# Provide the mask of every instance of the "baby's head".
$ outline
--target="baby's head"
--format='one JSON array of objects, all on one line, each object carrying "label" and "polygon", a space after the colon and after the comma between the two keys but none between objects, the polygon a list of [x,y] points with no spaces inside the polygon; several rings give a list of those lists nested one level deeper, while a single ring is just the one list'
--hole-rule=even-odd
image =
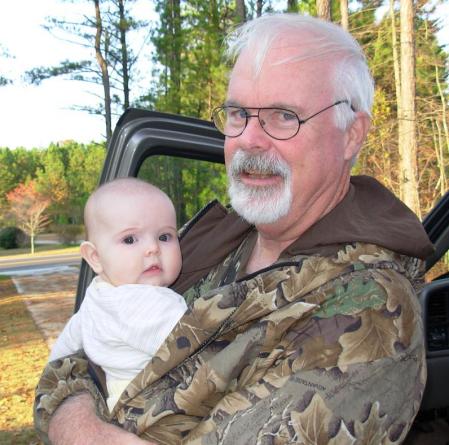
[{"label": "baby's head", "polygon": [[177,279],[181,268],[181,256],[176,227],[176,216],[174,207],[168,196],[155,186],[135,178],[120,178],[102,185],[88,198],[83,216],[88,240],[81,244],[81,254],[101,279],[115,286],[126,284],[148,284],[158,286],[169,286]]}]

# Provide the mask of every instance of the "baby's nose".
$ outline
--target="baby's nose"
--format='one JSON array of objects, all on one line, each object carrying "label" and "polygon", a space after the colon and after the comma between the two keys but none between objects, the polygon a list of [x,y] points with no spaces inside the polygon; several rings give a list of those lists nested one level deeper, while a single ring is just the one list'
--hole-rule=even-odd
[{"label": "baby's nose", "polygon": [[146,255],[158,254],[159,252],[159,245],[156,241],[152,240],[150,241],[149,241],[147,246],[146,249]]}]

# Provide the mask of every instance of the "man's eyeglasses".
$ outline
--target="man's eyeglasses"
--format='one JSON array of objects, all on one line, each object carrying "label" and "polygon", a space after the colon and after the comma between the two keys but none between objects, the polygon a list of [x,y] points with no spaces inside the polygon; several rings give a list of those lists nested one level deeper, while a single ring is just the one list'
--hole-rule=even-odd
[{"label": "man's eyeglasses", "polygon": [[[250,107],[246,108],[234,106],[221,106],[214,109],[212,115],[213,122],[219,131],[227,137],[237,137],[241,135],[247,126],[249,118],[257,117],[262,128],[268,135],[277,140],[286,140],[294,137],[298,132],[302,124],[323,112],[337,105],[344,103],[350,105],[349,100],[340,100],[304,119],[300,119],[296,113],[287,109],[267,107],[268,108],[256,108]],[[257,110],[257,114],[250,114],[248,110]]]}]

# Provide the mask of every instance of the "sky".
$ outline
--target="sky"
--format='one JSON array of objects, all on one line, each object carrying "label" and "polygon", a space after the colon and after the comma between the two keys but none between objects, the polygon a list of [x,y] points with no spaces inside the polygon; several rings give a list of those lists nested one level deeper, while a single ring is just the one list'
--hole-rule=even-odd
[{"label": "sky", "polygon": [[[74,111],[71,107],[85,105],[94,106],[100,101],[94,94],[101,95],[102,91],[101,87],[90,86],[85,82],[74,81],[61,78],[55,78],[44,81],[38,86],[27,85],[23,80],[23,72],[41,66],[54,66],[66,59],[79,60],[93,58],[93,53],[79,46],[54,37],[42,27],[47,16],[74,19],[79,19],[84,12],[92,15],[92,2],[78,1],[70,3],[59,0],[15,0],[2,3],[2,11],[0,15],[0,52],[7,50],[12,58],[0,57],[0,74],[13,80],[13,84],[0,87],[0,147],[48,147],[49,143],[72,139],[79,142],[104,141],[105,126],[103,117],[91,115],[84,111]],[[150,0],[138,0],[136,6],[136,16],[140,19],[150,20],[155,18]],[[151,73],[150,54],[142,54],[142,68]],[[148,74],[147,81],[151,78]]]},{"label": "sky", "polygon": [[[40,66],[49,66],[56,65],[66,59],[79,60],[93,56],[77,45],[71,44],[56,38],[42,27],[47,16],[78,19],[83,13],[91,14],[91,2],[82,1],[66,2],[59,0],[16,0],[3,2],[0,17],[0,53],[6,49],[13,58],[0,57],[0,73],[14,81],[12,85],[0,87],[0,147],[48,147],[49,143],[72,139],[79,142],[104,141],[104,121],[102,117],[71,109],[74,105],[89,105],[93,106],[99,102],[95,94],[101,94],[101,89],[88,89],[87,83],[58,78],[46,80],[39,86],[28,85],[21,79],[24,71]],[[444,30],[439,36],[441,43],[449,44],[449,0],[446,0],[444,4],[438,7],[438,15],[443,20]],[[138,19],[152,20],[156,19],[149,0],[137,0],[135,14]],[[142,54],[141,61],[142,82],[149,83],[151,68],[151,54]]]}]

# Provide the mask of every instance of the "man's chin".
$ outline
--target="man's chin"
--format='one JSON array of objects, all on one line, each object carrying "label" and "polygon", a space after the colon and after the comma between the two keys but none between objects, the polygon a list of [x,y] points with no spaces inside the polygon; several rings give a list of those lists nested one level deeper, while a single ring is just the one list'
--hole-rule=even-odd
[{"label": "man's chin", "polygon": [[229,193],[231,205],[238,214],[249,223],[256,225],[271,224],[275,223],[289,212],[292,200],[288,185],[273,187],[250,187],[231,182],[229,189]]},{"label": "man's chin", "polygon": [[288,213],[288,209],[278,209],[276,203],[267,203],[266,201],[262,203],[255,201],[239,201],[231,199],[231,205],[238,215],[250,224],[257,225],[263,225],[276,223],[280,219]]}]

